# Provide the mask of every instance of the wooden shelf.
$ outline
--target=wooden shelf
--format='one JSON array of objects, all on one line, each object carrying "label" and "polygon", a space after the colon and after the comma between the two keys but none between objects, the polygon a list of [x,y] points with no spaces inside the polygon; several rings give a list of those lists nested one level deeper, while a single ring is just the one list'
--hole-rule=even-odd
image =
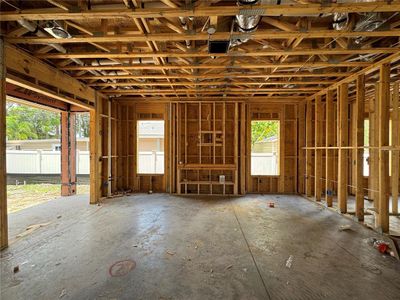
[{"label": "wooden shelf", "polygon": [[[198,142],[197,146],[214,146],[214,144],[212,143],[201,143],[199,144]],[[217,144],[216,142],[215,146],[217,147],[221,147],[224,145],[220,144]]]},{"label": "wooden shelf", "polygon": [[221,183],[218,181],[181,181],[180,184],[192,184],[209,185],[234,185],[234,183],[230,181],[226,181],[225,183]]},{"label": "wooden shelf", "polygon": [[181,165],[178,165],[178,168],[182,170],[227,170],[236,170],[236,168],[235,164],[185,164]]}]

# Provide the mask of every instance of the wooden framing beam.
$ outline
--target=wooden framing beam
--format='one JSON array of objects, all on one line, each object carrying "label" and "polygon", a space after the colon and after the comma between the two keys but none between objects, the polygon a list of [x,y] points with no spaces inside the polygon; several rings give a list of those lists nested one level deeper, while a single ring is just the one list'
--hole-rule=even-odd
[{"label": "wooden framing beam", "polygon": [[102,144],[101,125],[101,116],[102,102],[96,91],[95,95],[96,99],[95,103],[95,109],[90,111],[90,171],[90,204],[95,204],[99,202],[101,195],[101,170],[102,166],[101,159],[101,148]]},{"label": "wooden framing beam", "polygon": [[298,104],[298,145],[299,143],[298,152],[298,169],[297,192],[301,194],[305,194],[305,155],[306,151],[302,148],[306,146],[306,103],[303,102]]},{"label": "wooden framing beam", "polygon": [[166,82],[121,82],[113,83],[115,82],[103,83],[93,83],[87,85],[89,86],[107,87],[114,86],[120,87],[123,86],[184,86],[209,86],[222,85],[226,86],[249,85],[257,85],[255,86],[264,85],[285,85],[289,84],[306,85],[326,85],[334,83],[334,81],[324,80],[318,81],[270,81],[266,82],[244,81],[233,81],[229,82],[225,81],[220,81],[198,82],[176,82],[172,83]]},{"label": "wooden framing beam", "polygon": [[348,149],[344,148],[348,146],[348,84],[344,83],[338,88],[339,114],[339,141],[338,176],[338,208],[341,213],[347,213],[348,183]]},{"label": "wooden framing beam", "polygon": [[277,68],[287,68],[326,67],[366,67],[372,65],[370,62],[341,62],[337,63],[323,62],[295,62],[293,63],[276,63],[254,64],[239,63],[226,65],[222,64],[196,64],[182,65],[174,64],[156,65],[148,64],[126,65],[102,66],[67,66],[58,68],[61,70],[74,71],[78,71],[82,70],[86,71],[116,70],[171,70],[194,69],[224,69],[232,70],[241,69],[254,69]]},{"label": "wooden framing beam", "polygon": [[[187,41],[228,40],[232,39],[232,33],[230,32],[217,32],[211,36],[207,33],[199,33],[193,34],[181,33],[155,33],[128,35],[117,34],[100,36],[75,36],[71,38],[37,37],[10,37],[6,38],[7,42],[13,44],[46,44],[53,43],[57,44],[96,43],[129,43],[133,41],[140,42],[153,42],[176,41]],[[258,30],[252,33],[235,33],[233,39],[268,40],[301,39],[333,38],[342,37],[353,38],[361,36],[366,37],[395,37],[400,36],[400,30],[393,29],[384,31],[348,31],[326,30],[307,31],[309,32],[298,31],[286,32],[270,30]]]},{"label": "wooden framing beam", "polygon": [[[400,151],[399,150],[395,151],[391,151],[392,166],[391,169],[391,182],[392,208],[392,213],[397,214],[398,212],[399,191],[400,169]],[[392,103],[392,146],[396,147],[400,147],[400,135],[399,130],[396,130],[396,128],[400,128],[400,123],[399,92],[400,86],[399,82],[395,82],[393,86]]]},{"label": "wooden framing beam", "polygon": [[36,84],[31,82],[9,74],[7,74],[6,82],[23,88],[43,95],[47,97],[77,106],[85,110],[93,109],[93,103],[88,103],[85,101],[81,101],[71,97],[49,89]]},{"label": "wooden framing beam", "polygon": [[[335,143],[334,129],[335,125],[334,104],[333,99],[333,91],[329,90],[326,95],[326,129],[325,133],[326,141],[326,147],[334,147]],[[335,151],[331,149],[326,149],[326,182],[325,180],[326,186],[325,188],[326,192],[326,205],[331,208],[333,203],[334,177],[334,155]]]},{"label": "wooden framing beam", "polygon": [[[378,100],[379,112],[378,126],[379,134],[379,147],[381,148],[389,145],[389,123],[390,115],[389,111],[390,107],[390,64],[384,64],[380,67],[379,88],[379,96]],[[379,203],[377,223],[377,229],[383,232],[389,232],[389,152],[379,148]]]},{"label": "wooden framing beam", "polygon": [[[307,197],[311,197],[312,193],[313,177],[312,179],[312,151],[314,150],[308,149],[306,151],[306,177],[305,175],[306,181],[306,195]],[[312,135],[312,119],[313,111],[312,113],[313,107],[312,100],[308,100],[307,102],[306,111],[306,147],[308,147],[312,145],[313,138]]]},{"label": "wooden framing beam", "polygon": [[113,75],[99,76],[89,75],[75,76],[74,78],[82,80],[90,80],[113,79],[121,80],[124,79],[189,79],[223,79],[246,78],[250,79],[261,78],[298,78],[296,77],[307,78],[313,77],[317,78],[324,77],[322,78],[335,77],[345,77],[350,76],[354,73],[348,72],[334,72],[318,73],[300,72],[296,73],[288,72],[283,72],[271,74],[248,74],[238,73],[234,73],[216,74],[188,75],[183,74],[169,75],[148,74],[138,75]]},{"label": "wooden framing beam", "polygon": [[378,186],[379,174],[378,170],[379,166],[379,152],[378,148],[379,140],[378,124],[379,112],[378,102],[379,94],[379,85],[378,82],[375,86],[375,97],[372,97],[369,101],[369,139],[369,146],[372,147],[369,151],[369,177],[368,181],[369,191],[368,195],[369,199],[374,200],[374,208],[377,210],[379,206],[378,195]]},{"label": "wooden framing beam", "polygon": [[151,103],[168,103],[173,102],[178,103],[187,102],[187,103],[199,101],[200,98],[202,102],[222,101],[226,103],[233,102],[237,102],[256,103],[264,103],[293,104],[297,104],[305,98],[301,96],[287,96],[283,97],[265,96],[256,96],[249,99],[245,97],[234,97],[212,96],[192,97],[186,96],[179,97],[136,97],[121,97],[117,98],[117,102],[125,104],[142,102]]},{"label": "wooden framing beam", "polygon": [[179,57],[181,58],[204,57],[252,57],[275,56],[288,55],[286,56],[317,55],[334,55],[379,54],[389,54],[398,52],[400,48],[387,48],[383,48],[341,49],[340,48],[328,49],[298,49],[300,48],[286,50],[250,51],[246,52],[238,51],[231,51],[227,53],[211,53],[202,51],[180,52],[129,52],[131,53],[121,52],[117,53],[113,52],[90,52],[56,53],[52,53],[36,54],[35,57],[43,59],[67,59],[78,58],[83,59],[87,58],[98,59],[104,58],[113,59],[146,58],[152,58],[156,57],[165,58]]},{"label": "wooden framing beam", "polygon": [[[239,6],[205,6],[193,7],[189,9],[183,8],[179,9],[175,8],[137,8],[133,10],[126,8],[110,8],[105,7],[99,8],[94,7],[90,10],[83,10],[79,12],[70,13],[61,8],[35,9],[7,12],[0,13],[0,21],[35,20],[64,20],[95,19],[136,18],[165,18],[188,17],[230,16],[233,16],[244,13],[243,8]],[[389,3],[384,1],[361,3],[332,3],[328,5],[324,4],[293,4],[271,5],[258,5],[252,9],[257,9],[257,14],[264,16],[285,16],[317,14],[327,14],[337,12],[347,13],[374,12],[395,12],[400,11],[400,1],[395,0]]]},{"label": "wooden framing beam", "polygon": [[315,99],[316,96],[325,94],[328,90],[332,90],[336,89],[340,86],[345,83],[350,83],[357,79],[358,75],[367,75],[375,71],[380,68],[383,64],[392,63],[396,62],[396,61],[400,60],[400,52],[397,52],[374,63],[369,66],[354,73],[350,75],[330,86],[311,96],[310,99]]},{"label": "wooden framing beam", "polygon": [[195,65],[197,64],[185,65],[170,64],[168,65],[142,65],[144,64],[133,65],[100,66],[72,66],[60,67],[60,70],[69,71],[90,71],[113,70],[169,70],[198,69],[205,69],[209,70],[212,69],[218,70],[216,69],[254,69],[277,68],[290,68],[323,67],[366,67],[371,65],[371,63],[365,62],[343,62],[339,63],[319,62],[296,62],[292,63],[276,63],[254,64],[236,64],[232,65],[216,64],[209,64]]},{"label": "wooden framing beam", "polygon": [[[52,67],[36,58],[21,50],[10,45],[6,45],[5,48],[6,66],[8,70],[14,71],[23,75],[44,83],[49,86],[52,86],[59,90],[67,92],[80,98],[92,103],[94,102],[94,95],[95,91],[91,88],[62,72]],[[81,106],[83,102],[76,99],[71,98],[69,103]],[[52,92],[54,94],[58,93]]]},{"label": "wooden framing beam", "polygon": [[[322,154],[323,150],[317,148],[315,151],[315,158],[314,156],[315,161],[314,166],[315,170],[314,174],[315,178],[314,183],[314,194],[316,202],[321,200],[322,188]],[[316,147],[322,147],[323,133],[323,110],[321,96],[317,96],[315,100],[315,143],[314,141]]]},{"label": "wooden framing beam", "polygon": [[364,146],[364,118],[365,84],[365,75],[361,75],[357,77],[356,85],[355,122],[354,127],[355,125],[356,135],[355,146],[357,147],[356,151],[355,172],[356,198],[356,206],[355,210],[357,219],[360,221],[364,221],[364,187],[363,180],[364,182],[363,173],[363,157],[364,149],[360,148]]},{"label": "wooden framing beam", "polygon": [[70,196],[76,194],[76,184],[77,180],[76,171],[76,132],[75,130],[76,114],[70,111],[66,111],[61,113],[61,196]]},{"label": "wooden framing beam", "polygon": [[0,250],[5,249],[8,245],[8,219],[7,204],[6,171],[6,80],[5,52],[4,45],[4,41],[2,37],[0,37]]}]

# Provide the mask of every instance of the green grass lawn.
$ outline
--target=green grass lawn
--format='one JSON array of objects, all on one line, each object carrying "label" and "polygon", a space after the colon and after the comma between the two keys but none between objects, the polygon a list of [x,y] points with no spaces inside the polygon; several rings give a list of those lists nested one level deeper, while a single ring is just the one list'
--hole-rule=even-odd
[{"label": "green grass lawn", "polygon": [[[41,203],[61,197],[61,185],[57,184],[28,184],[26,185],[7,185],[7,191],[8,213],[16,212],[22,209],[36,205]],[[89,194],[89,185],[78,185],[77,190],[77,194]]]}]

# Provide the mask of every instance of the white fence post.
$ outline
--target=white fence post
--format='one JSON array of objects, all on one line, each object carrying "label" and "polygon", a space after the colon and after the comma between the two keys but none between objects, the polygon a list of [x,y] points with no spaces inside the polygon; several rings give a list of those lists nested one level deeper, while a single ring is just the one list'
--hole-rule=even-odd
[{"label": "white fence post", "polygon": [[152,151],[152,161],[154,162],[154,166],[153,173],[157,173],[157,158],[156,151]]},{"label": "white fence post", "polygon": [[41,174],[42,172],[42,152],[41,150],[37,150],[37,160],[38,172],[36,173]]}]

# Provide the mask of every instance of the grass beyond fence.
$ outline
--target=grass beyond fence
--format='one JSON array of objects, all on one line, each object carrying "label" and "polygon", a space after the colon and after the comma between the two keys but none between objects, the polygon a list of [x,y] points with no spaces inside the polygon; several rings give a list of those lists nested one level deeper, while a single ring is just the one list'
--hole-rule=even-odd
[{"label": "grass beyond fence", "polygon": [[[7,191],[8,213],[12,213],[29,207],[61,197],[61,185],[57,184],[28,184],[26,185],[7,185]],[[78,185],[77,190],[77,194],[89,194],[89,185]]]}]

